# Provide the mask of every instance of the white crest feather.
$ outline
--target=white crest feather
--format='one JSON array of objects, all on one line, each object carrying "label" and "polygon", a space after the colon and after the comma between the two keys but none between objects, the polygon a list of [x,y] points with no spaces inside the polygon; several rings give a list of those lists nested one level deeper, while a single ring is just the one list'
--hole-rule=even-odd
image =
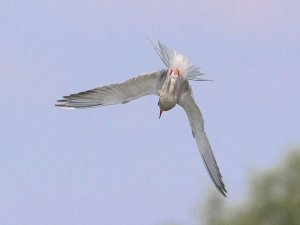
[{"label": "white crest feather", "polygon": [[196,66],[192,64],[190,60],[185,56],[172,49],[170,49],[165,45],[158,41],[158,47],[154,45],[152,41],[149,39],[150,42],[157,53],[160,57],[161,59],[168,68],[174,70],[178,69],[182,75],[183,76],[187,79],[189,80],[204,81],[205,79],[199,77],[203,75],[205,75],[199,71],[199,67]]}]

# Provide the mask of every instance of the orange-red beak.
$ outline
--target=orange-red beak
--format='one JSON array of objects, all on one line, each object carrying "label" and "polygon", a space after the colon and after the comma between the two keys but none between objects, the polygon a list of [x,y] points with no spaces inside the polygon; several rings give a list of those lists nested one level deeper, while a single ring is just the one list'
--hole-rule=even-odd
[{"label": "orange-red beak", "polygon": [[160,110],[159,119],[160,119],[163,112],[164,111]]}]

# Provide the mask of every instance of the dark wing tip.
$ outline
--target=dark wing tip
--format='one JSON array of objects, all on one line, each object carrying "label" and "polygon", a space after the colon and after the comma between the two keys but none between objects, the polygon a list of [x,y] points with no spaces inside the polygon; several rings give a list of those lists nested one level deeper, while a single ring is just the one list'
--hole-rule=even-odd
[{"label": "dark wing tip", "polygon": [[227,191],[224,184],[222,180],[222,176],[220,174],[219,179],[216,180],[212,175],[212,174],[209,173],[213,182],[220,193],[225,197],[227,197]]},{"label": "dark wing tip", "polygon": [[210,169],[209,165],[208,165],[206,160],[205,157],[201,156],[203,157],[204,164],[206,168],[211,179],[218,190],[225,198],[227,194],[227,191],[225,187],[225,185],[222,179],[222,176],[216,163],[215,162],[216,168],[215,172],[212,172],[214,171]]},{"label": "dark wing tip", "polygon": [[55,103],[55,107],[65,108],[72,109],[76,107],[70,105],[70,102],[66,99],[60,99],[62,100],[57,100],[56,105]]},{"label": "dark wing tip", "polygon": [[217,186],[217,188],[221,194],[225,197],[227,197],[227,191],[223,182],[221,181],[222,186],[221,184],[221,186]]},{"label": "dark wing tip", "polygon": [[81,109],[92,108],[102,106],[104,105],[101,103],[96,103],[90,104],[92,103],[84,104],[83,102],[79,102],[75,100],[77,99],[68,99],[65,97],[70,97],[68,96],[64,97],[66,99],[63,99],[57,100],[56,104],[54,105],[57,107],[68,109]]}]

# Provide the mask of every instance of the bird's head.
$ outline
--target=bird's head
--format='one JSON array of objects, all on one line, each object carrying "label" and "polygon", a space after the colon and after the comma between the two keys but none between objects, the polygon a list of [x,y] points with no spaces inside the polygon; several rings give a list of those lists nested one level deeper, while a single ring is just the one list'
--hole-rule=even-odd
[{"label": "bird's head", "polygon": [[172,101],[165,101],[167,100],[162,98],[165,98],[161,96],[159,100],[158,105],[160,110],[159,119],[160,119],[162,114],[164,111],[168,111],[174,107],[177,104]]}]

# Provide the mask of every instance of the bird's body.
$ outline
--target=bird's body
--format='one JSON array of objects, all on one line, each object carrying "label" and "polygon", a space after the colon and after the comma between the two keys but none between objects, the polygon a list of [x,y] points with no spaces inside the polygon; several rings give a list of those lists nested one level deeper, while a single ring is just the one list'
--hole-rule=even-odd
[{"label": "bird's body", "polygon": [[167,111],[171,109],[177,104],[183,108],[187,114],[192,130],[193,135],[196,140],[197,145],[210,176],[219,191],[226,197],[226,190],[220,172],[204,129],[204,122],[199,108],[195,102],[193,96],[188,80],[204,81],[200,77],[202,74],[197,67],[192,64],[186,57],[158,42],[159,46],[157,47],[152,44],[154,48],[162,60],[169,69],[160,70],[140,75],[132,78],[122,83],[105,86],[97,88],[76,94],[72,94],[68,96],[64,96],[64,99],[59,100],[56,106],[67,108],[86,108],[110,105],[122,103],[126,103],[130,101],[146,95],[159,95],[159,100],[160,116],[163,111]]},{"label": "bird's body", "polygon": [[162,88],[160,92],[159,103],[160,107],[163,111],[167,111],[171,109],[177,104],[178,104],[180,98],[183,92],[184,85],[185,81],[184,78],[171,74],[173,75],[167,75],[163,84]]}]

